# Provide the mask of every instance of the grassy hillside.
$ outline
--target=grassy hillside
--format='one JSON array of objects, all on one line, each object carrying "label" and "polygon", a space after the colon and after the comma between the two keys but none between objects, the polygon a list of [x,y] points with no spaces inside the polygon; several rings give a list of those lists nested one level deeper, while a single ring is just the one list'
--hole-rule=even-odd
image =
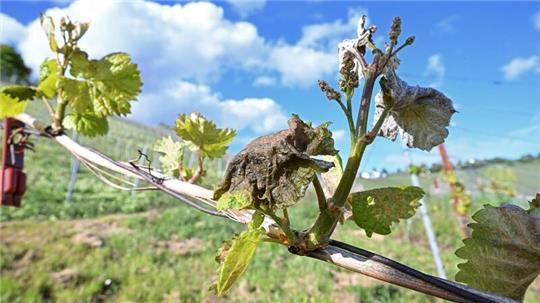
[{"label": "grassy hillside", "polygon": [[[35,153],[29,152],[26,161],[28,189],[21,209],[1,208],[0,267],[0,302],[436,302],[432,298],[339,269],[322,262],[291,255],[282,247],[272,244],[262,245],[244,278],[225,298],[216,298],[207,290],[217,266],[214,260],[215,252],[222,242],[243,227],[220,218],[209,217],[186,207],[158,192],[130,193],[110,188],[99,181],[83,167],[79,173],[72,202],[64,203],[70,168],[71,156],[49,140],[38,139]],[[339,228],[335,238],[387,256],[431,274],[436,272],[420,218],[416,216],[407,224],[396,225],[391,236],[368,238],[350,222]],[[461,244],[458,226],[453,217],[448,195],[445,191],[432,189],[434,175],[424,175],[420,180],[429,193],[426,199],[448,276],[453,278],[461,261],[453,253]],[[132,159],[137,157],[137,149],[149,145],[166,131],[147,128],[115,119],[111,124],[111,136],[91,140],[83,139],[83,143],[119,159]],[[483,176],[483,169],[457,172],[474,194],[474,210],[487,203],[496,205],[511,200],[524,203],[523,199],[513,199],[502,194],[481,192],[474,186],[477,176]],[[513,165],[517,178],[516,193],[530,196],[539,186],[530,175],[540,171],[540,162]],[[313,195],[309,191],[307,196],[291,214],[298,229],[307,228],[316,216],[317,208]],[[359,185],[366,188],[410,184],[408,175],[398,174],[385,179],[373,180],[358,180]],[[219,162],[209,163],[206,186],[218,179]],[[540,281],[536,280],[525,302],[540,302]]]}]

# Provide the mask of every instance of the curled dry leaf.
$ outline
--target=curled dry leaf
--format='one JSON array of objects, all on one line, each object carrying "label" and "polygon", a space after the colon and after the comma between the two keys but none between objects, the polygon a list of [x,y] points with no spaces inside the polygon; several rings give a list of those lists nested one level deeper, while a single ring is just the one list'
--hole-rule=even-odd
[{"label": "curled dry leaf", "polygon": [[[371,43],[372,45],[372,34],[376,28],[372,27],[366,29],[365,27],[367,16],[364,15],[359,18],[357,29],[357,38],[353,39],[346,39],[339,43],[338,48],[340,67],[340,72],[346,69],[350,72],[354,70],[360,79],[364,76],[367,67],[364,65],[363,56],[365,54],[366,46]],[[347,61],[349,60],[348,56],[352,56],[354,61],[354,66],[348,66]]]},{"label": "curled dry leaf", "polygon": [[214,197],[218,201],[218,208],[252,208],[259,204],[264,204],[272,208],[283,208],[294,204],[303,196],[307,187],[317,172],[327,171],[334,165],[329,162],[311,158],[316,155],[334,155],[338,152],[334,148],[334,141],[326,123],[314,128],[301,120],[298,116],[294,115],[289,121],[289,128],[276,133],[258,138],[251,142],[238,154],[233,158],[228,167],[223,181],[214,193]]},{"label": "curled dry leaf", "polygon": [[378,120],[385,107],[391,106],[390,113],[382,125],[379,135],[387,138],[393,140],[397,138],[398,133],[401,133],[402,138],[408,147],[413,147],[428,151],[432,148],[442,143],[448,135],[447,127],[451,117],[456,111],[453,106],[452,100],[447,97],[442,93],[432,88],[426,88],[418,86],[411,86],[397,76],[395,69],[399,63],[397,60],[392,60],[388,65],[384,72],[384,77],[386,80],[386,85],[390,91],[386,93],[391,96],[392,104],[385,102],[382,91],[376,95],[376,110],[374,122]]}]

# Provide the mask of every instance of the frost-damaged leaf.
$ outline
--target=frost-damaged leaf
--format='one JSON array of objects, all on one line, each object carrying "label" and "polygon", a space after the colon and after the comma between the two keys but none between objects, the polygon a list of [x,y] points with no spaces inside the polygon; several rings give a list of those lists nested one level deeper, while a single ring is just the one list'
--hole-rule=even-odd
[{"label": "frost-damaged leaf", "polygon": [[76,80],[63,77],[62,76],[58,82],[58,87],[60,91],[62,99],[68,102],[68,103],[74,111],[81,113],[92,109],[93,105],[89,90],[89,84],[85,81]]},{"label": "frost-damaged leaf", "polygon": [[72,41],[76,41],[80,39],[86,32],[88,29],[90,24],[88,23],[80,23],[76,22],[72,24],[74,25],[74,26],[72,31],[68,34],[70,34],[70,38]]},{"label": "frost-damaged leaf", "polygon": [[332,167],[332,163],[311,158],[316,155],[335,155],[334,142],[328,129],[328,124],[323,124],[315,128],[303,122],[298,116],[294,115],[289,121],[289,128],[270,135],[260,137],[252,141],[238,154],[232,159],[228,167],[223,181],[214,192],[214,199],[219,200],[226,191],[232,194],[239,193],[249,197],[250,202],[264,203],[273,208],[282,208],[295,204],[304,194],[307,187],[317,172],[326,172]]},{"label": "frost-damaged leaf", "polygon": [[195,147],[199,148],[203,151],[204,155],[210,158],[217,158],[222,157],[225,153],[228,145],[236,135],[236,131],[230,128],[225,128],[221,129],[216,127],[215,123],[207,119],[199,113],[193,113],[190,115],[183,114],[178,117],[174,125],[174,129],[178,135],[185,140],[191,142]]},{"label": "frost-damaged leaf", "polygon": [[352,206],[353,219],[358,226],[364,229],[369,238],[374,233],[385,235],[391,232],[390,226],[394,223],[399,222],[399,219],[407,219],[413,216],[416,210],[420,205],[419,201],[423,197],[424,192],[420,187],[408,186],[406,187],[389,187],[376,189],[353,193],[350,194],[348,199]]},{"label": "frost-damaged leaf", "polygon": [[183,161],[184,150],[186,145],[182,140],[174,141],[171,136],[160,138],[154,145],[154,150],[160,154],[160,161],[161,167],[165,174],[173,176],[178,177],[180,173],[180,167],[182,167]]},{"label": "frost-damaged leaf", "polygon": [[99,60],[89,60],[87,54],[81,51],[77,51],[72,55],[71,62],[71,74],[75,77],[87,80],[90,88],[95,112],[102,116],[113,115],[125,115],[131,112],[131,106],[129,102],[134,101],[141,90],[142,83],[137,65],[131,62],[129,55],[125,53],[113,53],[106,56]]},{"label": "frost-damaged leaf", "polygon": [[456,280],[462,282],[479,289],[488,291],[522,301],[528,287],[540,273],[540,216],[530,214],[516,205],[504,205],[500,207],[486,206],[471,217],[477,222],[469,224],[472,229],[472,237],[463,241],[465,245],[456,251],[457,256],[468,261],[458,265],[460,270],[456,276]]},{"label": "frost-damaged leaf", "polygon": [[529,208],[528,213],[538,218],[540,218],[540,193],[537,193],[535,198],[530,201],[529,204]]},{"label": "frost-damaged leaf", "polygon": [[55,36],[55,26],[52,17],[44,15],[45,14],[40,14],[40,22],[43,29],[48,39],[49,44],[50,48],[53,52],[58,52],[58,45]]},{"label": "frost-damaged leaf", "polygon": [[8,96],[12,99],[19,101],[19,102],[24,101],[29,101],[33,100],[36,96],[38,92],[35,88],[27,86],[15,85],[8,85],[10,86],[5,86],[1,88],[0,89],[0,93],[2,93]]},{"label": "frost-damaged leaf", "polygon": [[[254,224],[252,225],[254,226],[236,236],[231,240],[225,242],[223,247],[218,252],[216,259],[221,263],[218,272],[218,277],[216,283],[213,287],[218,295],[220,296],[230,289],[233,284],[240,278],[247,268],[256,250],[257,246],[260,242],[261,236],[265,234]],[[263,220],[256,220],[260,222],[259,227]]]},{"label": "frost-damaged leaf", "polygon": [[[397,67],[397,59],[384,71],[384,77],[386,78],[393,104],[390,111],[390,114],[382,125],[379,135],[395,140],[398,134],[401,133],[402,138],[408,147],[413,147],[428,151],[435,146],[443,143],[448,134],[447,128],[451,117],[456,111],[451,100],[442,93],[432,88],[427,88],[416,86],[410,86],[398,77],[395,71]],[[383,94],[381,90],[376,96],[376,110],[374,122],[378,120],[384,108],[389,105],[383,99]]]},{"label": "frost-damaged leaf", "polygon": [[57,81],[59,80],[58,67],[56,60],[52,59],[46,59],[40,66],[40,77],[38,86],[38,90],[45,96],[50,99],[56,95],[57,89]]},{"label": "frost-damaged leaf", "polygon": [[63,122],[64,126],[68,129],[74,129],[79,133],[86,136],[91,137],[107,134],[108,130],[108,122],[106,118],[95,115],[93,112],[86,112],[82,113],[72,112],[66,116]]},{"label": "frost-damaged leaf", "polygon": [[28,103],[29,102],[23,101],[19,101],[10,97],[9,96],[5,94],[0,92],[0,119],[2,119],[6,117],[10,117],[15,116],[24,112]]}]

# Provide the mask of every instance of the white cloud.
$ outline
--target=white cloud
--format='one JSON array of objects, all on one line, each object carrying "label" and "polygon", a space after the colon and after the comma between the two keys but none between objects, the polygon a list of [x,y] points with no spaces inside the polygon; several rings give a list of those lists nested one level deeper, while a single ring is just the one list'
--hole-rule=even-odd
[{"label": "white cloud", "polygon": [[211,91],[210,87],[183,81],[179,81],[168,87],[161,93],[142,94],[141,101],[134,104],[134,118],[145,122],[156,121],[156,117],[160,118],[159,122],[171,123],[176,117],[178,113],[202,112],[206,117],[215,121],[221,126],[231,127],[239,130],[248,129],[258,133],[266,133],[287,127],[287,117],[283,112],[279,104],[270,98],[247,98],[240,100],[223,100],[218,94]]},{"label": "white cloud", "polygon": [[274,77],[264,76],[260,76],[256,78],[253,83],[254,86],[274,86],[277,82],[277,81]]},{"label": "white cloud", "polygon": [[[330,33],[310,39],[302,38],[295,44],[267,40],[260,36],[255,26],[248,22],[235,22],[225,19],[222,8],[212,3],[203,2],[169,5],[140,0],[136,1],[106,1],[76,0],[66,7],[49,9],[46,13],[56,19],[68,15],[73,20],[92,21],[90,29],[80,43],[81,48],[86,50],[94,57],[120,50],[130,53],[141,68],[147,89],[154,82],[182,79],[202,83],[212,83],[218,80],[225,71],[233,69],[246,71],[255,76],[270,72],[278,72],[280,83],[290,86],[300,86],[315,85],[317,79],[331,75],[337,66],[337,52],[334,47],[330,50],[322,50],[313,45],[314,41],[328,40]],[[27,26],[28,35],[20,42],[19,47],[26,62],[35,69],[45,57],[52,56],[37,18]]]},{"label": "white cloud", "polygon": [[425,75],[429,77],[433,77],[434,81],[430,84],[428,86],[434,87],[438,87],[442,85],[446,70],[445,66],[442,61],[442,56],[439,52],[439,54],[435,54],[431,55],[428,59],[428,63],[425,71]]},{"label": "white cloud", "polygon": [[440,32],[443,33],[451,33],[456,31],[455,24],[461,18],[457,15],[451,15],[441,20],[435,25],[435,29]]},{"label": "white cloud", "polygon": [[26,33],[26,29],[23,25],[13,18],[0,12],[0,43],[16,43],[25,37]]},{"label": "white cloud", "polygon": [[540,30],[540,12],[536,13],[533,17],[533,21],[534,27],[536,30]]},{"label": "white cloud", "polygon": [[538,72],[539,64],[539,57],[535,55],[525,58],[514,58],[507,64],[500,68],[503,72],[506,80],[511,80],[515,79],[522,74],[528,71],[536,69]]},{"label": "white cloud", "polygon": [[328,49],[335,49],[340,41],[346,38],[352,38],[356,36],[357,27],[359,18],[363,15],[367,15],[367,11],[363,9],[351,9],[348,13],[348,19],[344,21],[340,19],[330,22],[321,23],[304,26],[302,29],[302,36],[297,45],[313,47],[322,47]]},{"label": "white cloud", "polygon": [[266,0],[226,0],[232,7],[234,11],[235,11],[239,14],[241,18],[246,18],[250,15],[260,11],[264,8],[266,4]]},{"label": "white cloud", "polygon": [[[72,20],[91,21],[91,27],[80,43],[81,47],[86,50],[93,56],[101,56],[111,52],[121,50],[130,53],[141,66],[143,77],[147,74],[159,80],[174,78],[194,79],[200,82],[209,82],[217,79],[223,70],[230,68],[248,68],[260,60],[258,54],[263,53],[264,41],[258,34],[255,26],[245,22],[232,22],[225,19],[221,8],[213,4],[204,2],[170,5],[162,5],[157,3],[141,1],[99,1],[79,0],[62,9],[50,9],[46,13],[57,19],[68,14]],[[28,27],[28,36],[21,42],[20,47],[26,62],[33,66],[38,66],[45,56],[51,56],[37,18]],[[144,77],[147,81],[151,77]]]},{"label": "white cloud", "polygon": [[281,45],[272,49],[269,60],[269,64],[273,66],[276,70],[280,72],[282,76],[282,83],[287,86],[316,86],[317,80],[321,79],[335,71],[338,64],[338,59],[336,54],[319,51],[310,48],[299,46]]}]

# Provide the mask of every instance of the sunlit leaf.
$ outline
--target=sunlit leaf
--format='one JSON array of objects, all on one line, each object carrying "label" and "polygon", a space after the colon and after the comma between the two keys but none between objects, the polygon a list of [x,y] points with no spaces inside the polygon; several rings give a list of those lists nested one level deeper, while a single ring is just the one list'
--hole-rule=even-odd
[{"label": "sunlit leaf", "polygon": [[185,150],[186,145],[181,139],[175,141],[171,136],[167,136],[160,139],[156,142],[154,146],[154,150],[160,154],[160,161],[161,167],[165,174],[173,176],[178,177],[180,173],[180,168],[183,164],[184,148]]},{"label": "sunlit leaf", "polygon": [[69,104],[74,111],[80,113],[91,110],[93,106],[88,83],[85,81],[76,80],[63,77],[61,77],[58,83],[58,88],[61,94],[62,99]]},{"label": "sunlit leaf", "polygon": [[50,49],[54,52],[58,52],[58,45],[55,36],[55,25],[53,20],[52,17],[41,14],[40,17],[40,22],[43,29],[48,39]]},{"label": "sunlit leaf", "polygon": [[0,119],[2,119],[6,117],[10,117],[15,116],[24,112],[28,103],[29,102],[23,101],[19,101],[10,97],[9,96],[5,94],[0,92]]},{"label": "sunlit leaf", "polygon": [[407,219],[413,216],[416,210],[420,205],[420,200],[423,196],[424,192],[420,187],[408,186],[406,187],[390,187],[375,189],[359,192],[351,193],[348,198],[352,206],[353,215],[353,219],[358,226],[364,229],[366,233],[369,237],[374,233],[385,235],[391,232],[390,228],[393,223],[397,223],[401,219]]},{"label": "sunlit leaf", "polygon": [[33,100],[36,96],[38,92],[34,87],[25,86],[21,85],[8,85],[10,86],[5,86],[0,88],[0,93],[2,93],[18,101],[29,101]]},{"label": "sunlit leaf", "polygon": [[210,158],[217,158],[222,157],[225,153],[228,145],[236,135],[236,131],[229,128],[225,128],[221,129],[216,127],[215,123],[207,119],[199,113],[194,113],[190,115],[181,114],[177,119],[174,126],[174,129],[178,135],[185,140],[190,142],[195,146],[203,151],[204,155]]},{"label": "sunlit leaf", "polygon": [[137,65],[132,63],[128,54],[124,53],[113,53],[106,56],[99,60],[89,60],[87,54],[81,51],[76,51],[71,58],[71,69],[70,71],[73,76],[87,80],[90,89],[95,112],[104,116],[116,114],[117,115],[125,115],[131,112],[131,106],[129,102],[134,101],[141,89],[142,83]]},{"label": "sunlit leaf", "polygon": [[252,199],[250,193],[246,191],[239,191],[231,193],[224,193],[219,199],[216,206],[217,210],[234,209],[242,209],[247,208],[252,205]]},{"label": "sunlit leaf", "polygon": [[514,205],[505,205],[501,207],[486,206],[472,216],[475,222],[468,225],[472,228],[472,237],[464,240],[464,246],[456,251],[457,256],[468,261],[458,265],[460,270],[456,276],[456,280],[467,284],[473,287],[491,292],[518,300],[523,300],[526,290],[540,273],[540,215],[530,213]]},{"label": "sunlit leaf", "polygon": [[59,79],[58,69],[58,65],[55,59],[46,59],[40,66],[40,77],[38,86],[38,90],[46,97],[50,99],[56,95],[57,91],[57,83]]},{"label": "sunlit leaf", "polygon": [[[429,151],[433,147],[443,143],[448,134],[447,128],[451,117],[456,111],[451,100],[442,93],[432,88],[427,88],[416,86],[410,86],[404,81],[399,78],[394,70],[386,72],[385,77],[391,91],[390,93],[392,104],[390,114],[386,119],[381,128],[379,135],[395,140],[399,132],[407,146]],[[383,97],[383,93],[379,92],[376,96],[376,109],[374,123],[378,120],[385,107],[389,106]]]},{"label": "sunlit leaf", "polygon": [[222,261],[219,269],[218,270],[218,277],[215,286],[216,295],[222,295],[231,288],[231,287],[241,276],[247,268],[256,250],[257,246],[260,242],[261,237],[264,233],[258,229],[251,228],[232,238],[232,240],[225,243],[223,248],[219,250],[217,259]]},{"label": "sunlit leaf", "polygon": [[65,116],[63,123],[64,127],[68,129],[74,129],[79,133],[86,136],[91,137],[107,134],[108,130],[108,120],[104,117],[97,116],[92,112],[87,112],[81,113],[73,112]]}]

